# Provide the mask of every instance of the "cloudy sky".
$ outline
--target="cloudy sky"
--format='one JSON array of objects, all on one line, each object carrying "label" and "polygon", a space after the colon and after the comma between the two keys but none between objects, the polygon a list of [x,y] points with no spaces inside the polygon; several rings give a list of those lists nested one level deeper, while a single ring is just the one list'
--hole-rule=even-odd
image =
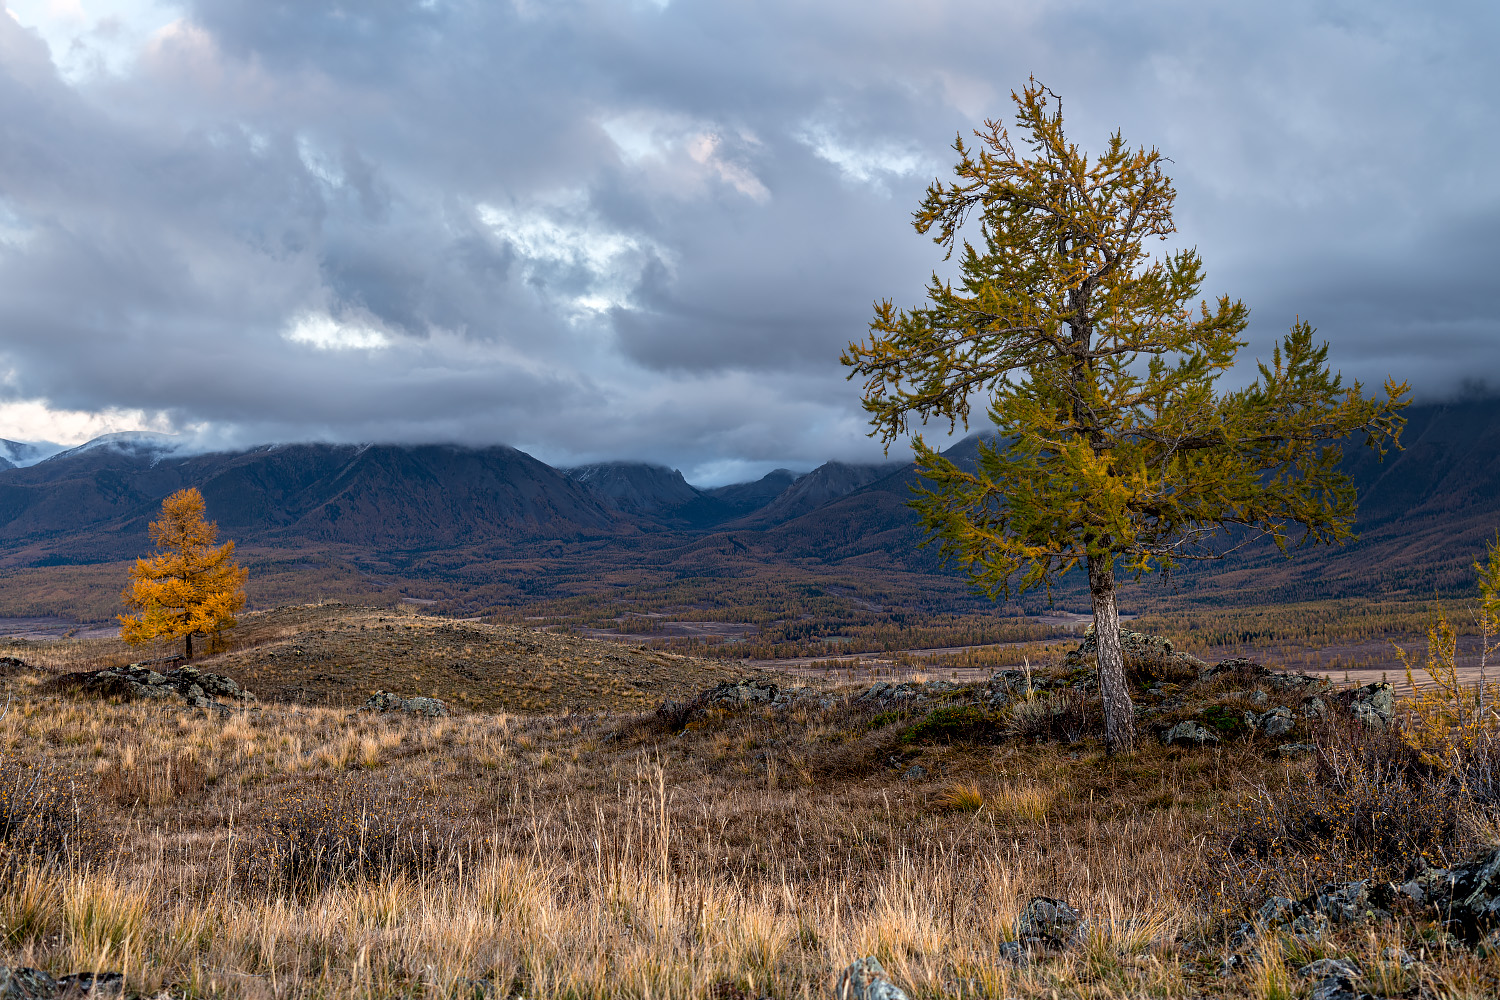
[{"label": "cloudy sky", "polygon": [[1492,3],[1279,2],[883,2],[879,0],[364,0],[343,5],[312,0],[9,0],[0,24],[0,437],[78,442],[103,431],[143,428],[178,432],[217,446],[306,439],[511,443],[556,464],[618,457],[666,462],[705,485],[836,458],[876,457],[837,354],[865,332],[875,298],[913,304],[939,255],[908,223],[925,184],[948,169],[953,134],[1009,110],[1008,94],[1034,73],[1063,95],[1072,137],[1097,150],[1113,128],[1172,157],[1180,234],[1206,256],[1209,293],[1241,296],[1252,308],[1252,355],[1301,315],[1320,329],[1344,373],[1376,382],[1395,372],[1430,400],[1500,384],[1500,301],[1497,284],[1500,8]]}]

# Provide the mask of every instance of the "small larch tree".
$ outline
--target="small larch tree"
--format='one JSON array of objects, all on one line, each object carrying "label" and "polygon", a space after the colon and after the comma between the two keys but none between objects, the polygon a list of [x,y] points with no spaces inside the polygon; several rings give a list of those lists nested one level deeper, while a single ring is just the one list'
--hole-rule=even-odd
[{"label": "small larch tree", "polygon": [[158,550],[155,555],[139,559],[130,572],[131,582],[122,595],[127,606],[137,614],[119,616],[124,640],[133,644],[183,639],[185,657],[192,658],[192,636],[218,633],[237,624],[235,616],[244,607],[247,572],[233,561],[234,541],[217,544],[217,523],[205,521],[205,500],[195,487],[176,492],[163,501],[160,519],[150,524],[150,536]]},{"label": "small larch tree", "polygon": [[[932,275],[925,305],[906,310],[878,301],[868,340],[849,344],[842,361],[864,382],[864,409],[887,448],[917,421],[968,425],[972,400],[985,400],[997,435],[979,446],[977,469],[959,468],[916,435],[911,442],[925,483],[912,503],[948,561],[966,570],[975,586],[995,598],[1051,585],[1075,566],[1087,568],[1108,749],[1131,749],[1135,727],[1119,632],[1116,575],[1171,569],[1185,559],[1212,558],[1265,535],[1285,551],[1289,542],[1335,543],[1351,538],[1356,500],[1336,442],[1358,434],[1381,453],[1399,437],[1407,387],[1388,379],[1383,400],[1367,398],[1358,382],[1345,386],[1306,323],[1296,323],[1252,385],[1221,393],[1215,383],[1235,362],[1249,317],[1246,306],[1223,295],[1212,306],[1199,300],[1204,265],[1193,248],[1152,256],[1146,242],[1172,235],[1174,190],[1158,150],[1128,148],[1118,131],[1093,161],[1064,135],[1060,98],[1034,80],[1015,99],[1019,145],[999,121],[986,121],[975,148],[958,137],[954,183],[933,182],[913,226],[959,260],[957,282]],[[960,236],[977,221],[977,241]]]}]

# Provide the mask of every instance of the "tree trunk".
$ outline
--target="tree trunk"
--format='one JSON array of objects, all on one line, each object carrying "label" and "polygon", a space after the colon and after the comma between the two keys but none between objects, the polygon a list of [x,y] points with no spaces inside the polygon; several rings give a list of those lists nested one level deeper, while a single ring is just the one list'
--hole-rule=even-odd
[{"label": "tree trunk", "polygon": [[1110,754],[1133,750],[1135,740],[1133,708],[1126,677],[1121,643],[1112,556],[1089,556],[1088,565],[1090,589],[1094,613],[1094,631],[1099,682],[1104,711],[1106,749]]},{"label": "tree trunk", "polygon": [[185,660],[191,661],[192,656],[192,633],[185,634]]}]

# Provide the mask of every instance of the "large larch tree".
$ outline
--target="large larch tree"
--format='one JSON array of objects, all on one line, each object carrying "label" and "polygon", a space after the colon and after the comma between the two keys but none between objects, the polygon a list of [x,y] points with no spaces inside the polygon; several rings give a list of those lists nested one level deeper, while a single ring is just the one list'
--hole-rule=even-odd
[{"label": "large larch tree", "polygon": [[1092,160],[1064,135],[1060,98],[1034,79],[1015,99],[1018,145],[1000,121],[986,121],[974,147],[958,137],[954,183],[933,182],[913,226],[959,260],[956,282],[932,276],[923,306],[907,309],[878,301],[868,339],[850,344],[842,360],[864,383],[864,406],[886,446],[932,418],[967,427],[973,401],[985,402],[997,436],[980,444],[977,469],[961,469],[916,435],[911,441],[925,485],[912,502],[946,559],[966,570],[975,586],[995,598],[1051,586],[1073,567],[1085,566],[1092,603],[1107,747],[1113,752],[1132,749],[1136,733],[1119,632],[1116,577],[1170,569],[1189,559],[1214,558],[1266,535],[1285,551],[1289,543],[1340,543],[1352,537],[1356,495],[1340,470],[1340,442],[1354,435],[1381,453],[1398,441],[1408,386],[1387,379],[1383,398],[1367,398],[1360,383],[1343,384],[1310,326],[1298,320],[1250,385],[1221,393],[1216,384],[1243,348],[1249,309],[1238,300],[1202,301],[1203,263],[1194,248],[1151,255],[1146,243],[1173,235],[1173,187],[1157,149],[1129,148],[1117,131],[1103,154]]}]

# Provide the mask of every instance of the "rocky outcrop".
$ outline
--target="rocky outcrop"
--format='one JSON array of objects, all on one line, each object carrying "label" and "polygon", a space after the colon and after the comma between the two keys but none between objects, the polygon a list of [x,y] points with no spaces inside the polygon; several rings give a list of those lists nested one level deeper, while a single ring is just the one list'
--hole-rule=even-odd
[{"label": "rocky outcrop", "polygon": [[1375,1000],[1370,995],[1360,990],[1357,985],[1363,978],[1362,970],[1349,959],[1321,958],[1300,968],[1297,973],[1301,978],[1315,980],[1309,996],[1310,1000]]},{"label": "rocky outcrop", "polygon": [[[1189,654],[1175,650],[1171,641],[1165,638],[1122,628],[1120,632],[1121,645],[1127,668],[1154,665],[1173,667],[1192,672],[1201,671],[1208,666],[1205,662]],[[1072,669],[1096,664],[1097,650],[1097,641],[1091,625],[1079,646],[1067,654],[1065,662]]]},{"label": "rocky outcrop", "polygon": [[71,998],[117,998],[124,995],[124,976],[119,972],[77,973],[56,978],[42,970],[26,967],[0,967],[0,1000],[67,1000]]},{"label": "rocky outcrop", "polygon": [[1190,745],[1201,746],[1219,743],[1219,737],[1211,731],[1195,722],[1189,721],[1183,721],[1170,728],[1163,736],[1163,742],[1168,745]]},{"label": "rocky outcrop", "polygon": [[1493,847],[1462,864],[1448,869],[1432,868],[1395,890],[1416,904],[1435,910],[1446,922],[1450,931],[1467,940],[1477,940],[1500,926],[1500,847]]},{"label": "rocky outcrop", "polygon": [[28,664],[19,658],[8,656],[0,657],[0,676],[5,676],[9,674],[28,672],[31,669]]},{"label": "rocky outcrop", "polygon": [[1079,913],[1066,902],[1060,899],[1038,896],[1031,899],[1023,909],[1017,924],[1017,941],[1026,949],[1062,950],[1078,942],[1087,926]]},{"label": "rocky outcrop", "polygon": [[57,687],[126,700],[167,700],[178,696],[190,706],[206,708],[223,700],[242,702],[253,700],[255,695],[243,689],[232,678],[187,666],[162,673],[145,664],[137,663],[126,666],[64,675],[54,681]]},{"label": "rocky outcrop", "polygon": [[899,987],[890,981],[880,962],[873,955],[855,961],[843,970],[835,984],[834,995],[838,1000],[909,1000],[908,995]]},{"label": "rocky outcrop", "polygon": [[1355,689],[1346,695],[1348,709],[1355,719],[1372,728],[1383,730],[1390,725],[1394,712],[1394,691],[1391,685],[1385,682],[1376,682]]},{"label": "rocky outcrop", "polygon": [[404,698],[399,695],[385,691],[378,691],[365,702],[360,711],[387,713],[402,713],[426,717],[442,717],[450,714],[445,704],[437,698],[419,697]]}]

